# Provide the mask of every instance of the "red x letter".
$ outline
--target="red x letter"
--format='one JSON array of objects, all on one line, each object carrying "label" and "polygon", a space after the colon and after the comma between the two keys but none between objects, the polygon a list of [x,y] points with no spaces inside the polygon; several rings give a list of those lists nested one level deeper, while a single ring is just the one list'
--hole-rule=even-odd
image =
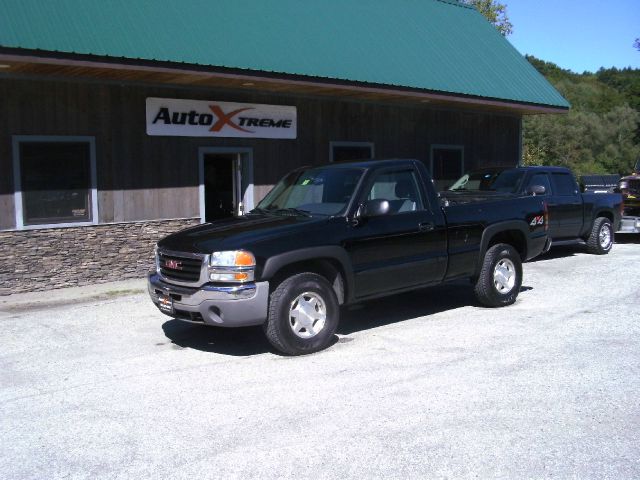
[{"label": "red x letter", "polygon": [[254,132],[242,128],[232,121],[232,118],[236,115],[242,112],[247,110],[251,110],[253,108],[244,108],[232,111],[226,114],[223,111],[218,105],[209,105],[211,111],[215,114],[218,119],[216,123],[212,127],[209,131],[218,132],[226,125],[237,130],[247,133],[252,133]]}]

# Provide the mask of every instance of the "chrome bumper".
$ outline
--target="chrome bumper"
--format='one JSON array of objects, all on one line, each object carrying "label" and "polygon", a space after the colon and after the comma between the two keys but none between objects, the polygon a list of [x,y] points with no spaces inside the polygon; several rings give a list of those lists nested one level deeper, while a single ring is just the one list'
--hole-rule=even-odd
[{"label": "chrome bumper", "polygon": [[[205,285],[199,288],[179,286],[168,283],[161,278],[154,270],[148,274],[148,290],[152,301],[162,312],[177,319],[193,323],[232,327],[259,325],[265,321],[267,316],[269,289],[268,282],[259,282],[236,286],[223,286]],[[174,314],[165,313],[159,306],[161,295],[172,299]]]},{"label": "chrome bumper", "polygon": [[616,233],[640,233],[640,217],[622,217],[622,219],[619,228]]}]

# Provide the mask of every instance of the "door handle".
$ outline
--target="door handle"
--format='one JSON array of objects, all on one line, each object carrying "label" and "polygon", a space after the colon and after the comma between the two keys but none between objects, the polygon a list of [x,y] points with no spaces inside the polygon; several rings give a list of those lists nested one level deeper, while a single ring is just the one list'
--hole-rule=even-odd
[{"label": "door handle", "polygon": [[435,224],[432,222],[421,222],[423,223],[419,223],[418,228],[419,226],[419,231],[424,232],[429,231],[433,231],[435,228]]}]

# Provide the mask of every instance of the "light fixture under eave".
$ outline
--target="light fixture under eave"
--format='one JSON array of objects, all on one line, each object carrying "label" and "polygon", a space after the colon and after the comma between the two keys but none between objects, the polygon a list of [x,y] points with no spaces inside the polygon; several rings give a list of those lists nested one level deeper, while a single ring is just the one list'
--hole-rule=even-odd
[{"label": "light fixture under eave", "polygon": [[240,85],[244,86],[252,86],[256,85],[252,82],[245,82]]},{"label": "light fixture under eave", "polygon": [[11,65],[5,64],[0,64],[0,69],[7,69],[11,67]]},{"label": "light fixture under eave", "polygon": [[432,101],[428,99],[423,99],[419,101],[422,103],[429,103]]}]

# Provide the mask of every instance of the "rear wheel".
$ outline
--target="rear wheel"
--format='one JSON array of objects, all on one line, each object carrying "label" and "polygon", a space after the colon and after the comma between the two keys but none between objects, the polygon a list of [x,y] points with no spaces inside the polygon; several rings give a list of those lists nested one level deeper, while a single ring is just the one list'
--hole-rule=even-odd
[{"label": "rear wheel", "polygon": [[487,250],[483,262],[482,268],[474,289],[476,297],[483,305],[491,307],[499,307],[509,305],[515,302],[522,284],[522,263],[519,253],[511,246],[507,244],[496,244]]},{"label": "rear wheel", "polygon": [[339,305],[336,295],[328,281],[322,276],[312,273],[302,273],[291,276],[280,283],[271,294],[270,298],[268,319],[264,326],[265,333],[270,343],[281,352],[291,355],[297,355],[315,352],[328,347],[332,342],[339,320]]},{"label": "rear wheel", "polygon": [[589,253],[601,255],[609,253],[613,245],[614,239],[612,226],[610,220],[604,217],[597,217],[593,224],[592,230],[586,242]]}]

